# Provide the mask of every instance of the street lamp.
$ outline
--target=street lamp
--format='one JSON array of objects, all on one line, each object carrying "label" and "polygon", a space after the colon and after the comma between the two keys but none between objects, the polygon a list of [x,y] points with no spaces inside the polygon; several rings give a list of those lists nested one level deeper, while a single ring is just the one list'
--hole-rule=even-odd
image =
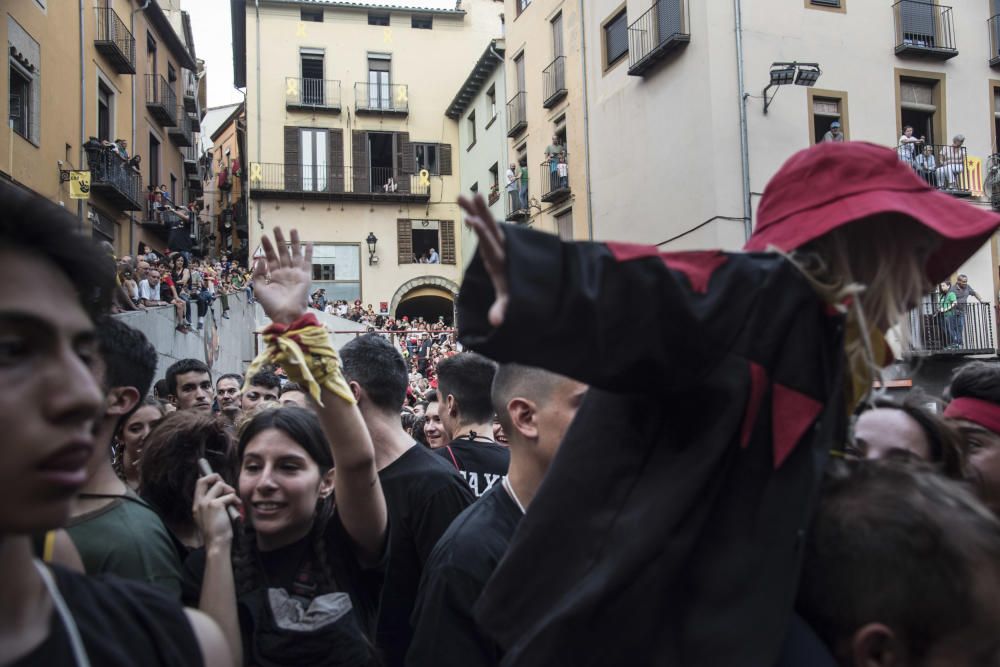
[{"label": "street lamp", "polygon": [[768,91],[779,86],[793,84],[802,86],[811,87],[815,85],[821,73],[818,63],[776,62],[771,64],[770,75],[770,83],[763,90],[764,105],[763,109],[765,115],[778,90],[768,97]]},{"label": "street lamp", "polygon": [[376,245],[378,240],[374,233],[370,232],[367,237],[366,241],[369,253],[369,264],[370,266],[378,263],[378,259],[375,254],[376,250]]}]

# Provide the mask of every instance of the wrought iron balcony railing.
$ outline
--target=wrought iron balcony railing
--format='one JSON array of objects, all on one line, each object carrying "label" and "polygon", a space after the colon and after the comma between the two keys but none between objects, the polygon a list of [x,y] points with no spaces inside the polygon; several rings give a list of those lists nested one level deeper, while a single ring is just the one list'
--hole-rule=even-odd
[{"label": "wrought iron balcony railing", "polygon": [[407,115],[409,110],[408,86],[404,84],[393,84],[378,82],[357,82],[355,86],[355,101],[356,113],[369,114],[382,114]]},{"label": "wrought iron balcony railing", "polygon": [[638,76],[643,74],[673,51],[687,44],[690,40],[688,0],[655,0],[654,5],[628,27],[629,51],[629,74]]},{"label": "wrought iron balcony railing", "polygon": [[96,49],[107,57],[117,73],[136,74],[135,55],[136,50],[134,37],[117,13],[111,7],[96,7],[97,32],[94,44]]},{"label": "wrought iron balcony railing", "polygon": [[145,100],[147,108],[152,116],[165,127],[170,127],[177,124],[177,113],[178,107],[176,95],[170,82],[161,75],[151,74],[146,74],[146,96]]},{"label": "wrought iron balcony railing", "polygon": [[337,80],[325,80],[321,79],[286,77],[285,98],[286,107],[292,109],[297,108],[338,113],[341,109],[341,82]]},{"label": "wrought iron balcony railing", "polygon": [[897,145],[897,153],[900,159],[910,165],[921,178],[931,185],[944,192],[958,196],[967,197],[972,195],[974,190],[978,191],[967,158],[967,150],[966,146],[940,145],[921,143],[909,143]]},{"label": "wrought iron balcony railing", "polygon": [[566,66],[566,56],[559,56],[543,70],[543,107],[547,108],[552,108],[562,99],[567,95],[566,80],[565,72]]},{"label": "wrought iron balcony railing", "polygon": [[958,51],[951,7],[920,0],[899,0],[893,7],[895,34],[895,53],[899,55],[938,59],[944,60],[957,56]]},{"label": "wrought iron balcony railing", "polygon": [[282,198],[349,199],[376,201],[380,199],[426,201],[430,194],[430,178],[426,179],[419,174],[410,174],[398,169],[374,167],[356,168],[348,166],[287,164],[273,163],[252,163],[250,167],[248,183],[253,197]]},{"label": "wrought iron balcony railing", "polygon": [[520,91],[506,103],[507,110],[508,126],[507,137],[513,137],[521,133],[527,128],[526,107],[526,95],[524,91]]},{"label": "wrought iron balcony railing", "polygon": [[177,107],[176,117],[177,123],[172,127],[168,128],[168,135],[175,144],[179,147],[189,147],[193,145],[193,129],[192,116],[187,113],[182,104]]},{"label": "wrought iron balcony railing", "polygon": [[102,197],[119,210],[142,210],[142,181],[140,171],[110,146],[104,146],[94,140],[84,146],[91,177],[91,191]]},{"label": "wrought iron balcony railing", "polygon": [[959,304],[949,311],[942,311],[940,305],[940,295],[927,295],[919,306],[909,312],[910,350],[914,356],[996,354],[993,327],[993,305],[988,303],[973,303]]},{"label": "wrought iron balcony railing", "polygon": [[569,171],[564,152],[561,157],[555,157],[541,163],[540,168],[541,199],[543,202],[554,203],[564,200],[570,196],[571,192],[569,181]]}]

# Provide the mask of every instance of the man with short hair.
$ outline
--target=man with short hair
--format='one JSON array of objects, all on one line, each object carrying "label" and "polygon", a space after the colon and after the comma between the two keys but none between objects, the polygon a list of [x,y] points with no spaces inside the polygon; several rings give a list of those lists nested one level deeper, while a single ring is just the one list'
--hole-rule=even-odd
[{"label": "man with short hair", "polygon": [[167,384],[168,400],[179,410],[185,410],[194,409],[208,412],[212,410],[212,404],[215,396],[209,367],[198,359],[181,359],[168,367],[165,376]]},{"label": "man with short hair", "polygon": [[242,375],[235,373],[230,373],[220,376],[216,382],[216,389],[217,403],[221,414],[230,422],[235,423],[241,411],[240,398],[240,394],[243,383],[243,379]]},{"label": "man with short hair", "polygon": [[269,371],[262,371],[249,378],[249,386],[243,393],[241,399],[241,408],[245,414],[251,413],[257,405],[278,400],[280,393],[281,381],[277,375]]},{"label": "man with short hair", "polygon": [[305,389],[300,385],[294,382],[287,382],[280,388],[280,402],[282,406],[295,405],[305,408],[309,408],[309,398]]},{"label": "man with short hair", "polygon": [[964,333],[966,321],[966,314],[969,295],[975,297],[979,303],[984,303],[983,299],[968,283],[968,276],[964,274],[959,274],[955,282],[950,291],[956,295],[955,318],[954,324],[955,328],[957,345],[960,347],[964,345]]},{"label": "man with short hair", "polygon": [[828,130],[823,137],[823,142],[842,142],[846,140],[841,130],[841,123],[838,121],[833,121],[830,125]]},{"label": "man with short hair", "polygon": [[90,477],[74,507],[67,531],[78,551],[88,574],[109,573],[154,584],[180,597],[182,576],[181,559],[168,531],[157,514],[119,479],[113,469],[110,453],[112,440],[119,427],[137,408],[149,389],[156,369],[157,352],[142,333],[113,318],[108,318],[98,324],[97,333],[101,359],[96,373],[106,392],[105,409],[96,429],[97,442],[101,445],[94,450],[89,463]]},{"label": "man with short hair", "polygon": [[356,398],[374,445],[377,468],[391,524],[388,568],[383,589],[376,644],[384,651],[386,662],[391,667],[403,664],[412,634],[410,620],[423,567],[434,546],[455,517],[474,500],[463,479],[445,463],[417,443],[402,429],[399,412],[405,399],[408,377],[404,358],[387,340],[373,333],[355,338],[340,350],[344,374]]},{"label": "man with short hair", "polygon": [[478,625],[473,616],[473,608],[483,588],[506,551],[518,523],[531,502],[587,390],[587,386],[577,381],[538,368],[506,363],[497,370],[492,389],[492,405],[510,443],[510,474],[454,521],[437,544],[425,567],[413,617],[414,637],[407,659],[408,664],[464,667],[498,665],[501,657],[499,648]]},{"label": "man with short hair", "polygon": [[450,434],[451,442],[435,452],[455,467],[466,480],[475,495],[481,496],[506,475],[510,456],[508,449],[494,443],[492,424],[494,413],[490,392],[497,366],[495,362],[475,353],[465,352],[440,362],[437,368],[440,419],[445,430]]},{"label": "man with short hair", "polygon": [[440,258],[438,253],[435,248],[430,248],[427,263],[430,264],[440,264]]},{"label": "man with short hair", "polygon": [[[806,536],[797,611],[827,647],[840,667],[882,667],[915,665],[961,667],[996,664],[1000,648],[1000,523],[966,489],[930,470],[888,462],[865,461],[850,465],[835,463],[827,473],[812,526]],[[813,660],[793,663],[815,665]]]}]

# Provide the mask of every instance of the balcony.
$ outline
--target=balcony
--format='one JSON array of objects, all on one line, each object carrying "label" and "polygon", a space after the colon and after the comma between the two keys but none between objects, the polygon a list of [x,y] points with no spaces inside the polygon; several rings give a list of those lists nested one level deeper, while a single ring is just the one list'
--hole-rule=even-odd
[{"label": "balcony", "polygon": [[542,190],[541,201],[551,203],[556,203],[567,199],[571,194],[569,179],[568,166],[565,161],[561,163],[557,161],[546,161],[541,164],[539,181]]},{"label": "balcony", "polygon": [[688,0],[656,0],[651,8],[630,25],[628,29],[629,49],[629,75],[642,76],[669,54],[690,42]]},{"label": "balcony", "polygon": [[398,169],[373,167],[357,168],[326,165],[288,165],[277,163],[253,163],[250,168],[249,187],[253,198],[367,201],[428,202],[430,195],[430,181],[425,181],[417,174],[407,174]]},{"label": "balcony", "polygon": [[170,232],[175,229],[186,227],[190,228],[190,221],[188,217],[178,212],[187,209],[162,209],[153,201],[149,201],[146,206],[143,219],[140,224],[145,228],[154,231],[165,241],[169,238]]},{"label": "balcony", "polygon": [[196,113],[188,113],[187,115],[193,132],[201,132],[201,118],[199,113],[195,112]]},{"label": "balcony", "polygon": [[178,106],[175,93],[171,84],[162,75],[146,74],[146,96],[145,100],[147,109],[154,118],[163,126],[170,127],[177,124],[177,118]]},{"label": "balcony", "polygon": [[91,141],[84,146],[91,177],[91,191],[104,199],[118,210],[124,211],[135,210],[142,210],[142,182],[140,173],[114,150],[95,141]]},{"label": "balcony", "polygon": [[529,199],[526,195],[523,199],[518,190],[506,190],[502,193],[505,201],[505,220],[509,222],[526,222],[531,216]]},{"label": "balcony", "polygon": [[1000,153],[994,153],[989,159],[985,169],[984,180],[984,187],[986,194],[990,197],[991,205],[994,211],[1000,211]]},{"label": "balcony", "polygon": [[971,197],[974,191],[979,190],[969,166],[966,146],[956,147],[949,145],[917,144],[903,144],[896,147],[900,159],[910,165],[918,175],[930,185],[943,192],[960,197]]},{"label": "balcony", "polygon": [[948,356],[996,354],[993,330],[993,304],[973,302],[956,306],[952,313],[939,312],[937,294],[924,297],[922,304],[909,312],[910,339],[910,353],[914,356]]},{"label": "balcony", "polygon": [[286,108],[290,110],[302,110],[336,114],[341,112],[341,84],[339,80],[327,80],[307,78],[299,78],[287,77],[286,82]]},{"label": "balcony", "polygon": [[177,107],[177,114],[176,112],[177,123],[175,126],[168,128],[168,135],[173,142],[179,147],[189,147],[193,145],[192,122],[192,117],[184,111],[183,105]]},{"label": "balcony", "polygon": [[185,111],[192,113],[198,113],[197,89],[193,87],[186,87],[183,94],[183,103]]},{"label": "balcony", "polygon": [[371,82],[357,82],[355,86],[355,105],[357,114],[408,116],[408,86],[404,84],[386,84]]},{"label": "balcony", "polygon": [[895,33],[895,54],[905,56],[946,60],[958,55],[951,7],[915,0],[901,0],[893,6]]},{"label": "balcony", "polygon": [[189,179],[193,175],[196,180],[200,180],[198,165],[198,148],[195,146],[190,146],[182,149],[184,171],[189,175]]},{"label": "balcony", "polygon": [[566,97],[567,93],[565,75],[565,66],[566,60],[565,56],[559,56],[547,67],[543,71],[544,100],[543,107],[547,109],[551,109],[561,100]]},{"label": "balcony", "polygon": [[520,91],[506,103],[508,123],[508,128],[507,137],[514,137],[520,134],[527,128],[526,109],[526,96],[524,91]]},{"label": "balcony", "polygon": [[989,65],[995,68],[1000,66],[1000,14],[991,17],[988,21],[988,28],[990,49],[989,56]]},{"label": "balcony", "polygon": [[94,42],[96,50],[103,54],[109,61],[118,74],[135,74],[135,39],[116,12],[109,7],[95,7],[97,24],[97,35]]}]

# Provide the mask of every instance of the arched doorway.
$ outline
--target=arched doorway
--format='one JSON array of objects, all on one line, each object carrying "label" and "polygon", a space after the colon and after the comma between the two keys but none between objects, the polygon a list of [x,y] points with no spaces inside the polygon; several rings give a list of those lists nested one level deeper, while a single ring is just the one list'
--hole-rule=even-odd
[{"label": "arched doorway", "polygon": [[412,320],[418,317],[423,317],[425,321],[434,322],[441,316],[450,327],[454,325],[454,303],[458,290],[458,285],[449,280],[437,277],[427,277],[409,281],[398,289],[392,300],[390,311],[395,319],[400,319],[405,316]]}]

